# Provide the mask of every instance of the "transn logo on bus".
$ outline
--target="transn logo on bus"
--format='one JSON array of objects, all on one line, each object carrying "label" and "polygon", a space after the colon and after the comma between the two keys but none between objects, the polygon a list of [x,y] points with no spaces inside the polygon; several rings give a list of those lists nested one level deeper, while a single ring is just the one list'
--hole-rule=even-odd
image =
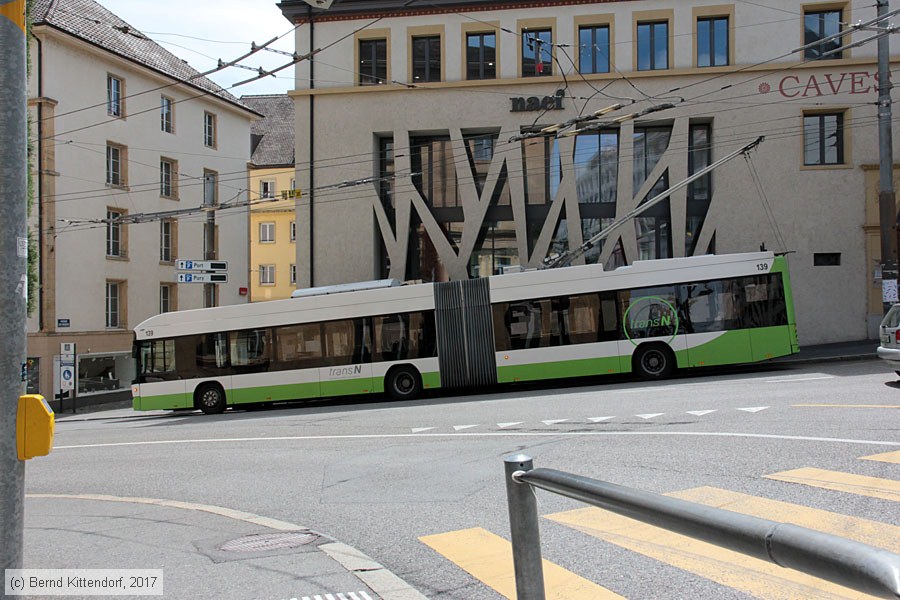
[{"label": "transn logo on bus", "polygon": [[360,375],[362,371],[361,365],[353,365],[355,366],[339,367],[334,367],[329,370],[329,377],[335,377]]},{"label": "transn logo on bus", "polygon": [[653,337],[667,337],[670,344],[678,333],[679,323],[677,311],[671,303],[660,297],[648,296],[633,300],[623,315],[623,328],[626,336],[632,344],[637,345],[634,339]]}]

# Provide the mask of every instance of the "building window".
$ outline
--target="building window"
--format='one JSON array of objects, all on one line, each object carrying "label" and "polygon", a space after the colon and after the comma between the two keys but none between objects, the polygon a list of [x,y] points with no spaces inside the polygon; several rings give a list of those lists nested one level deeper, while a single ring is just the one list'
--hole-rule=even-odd
[{"label": "building window", "polygon": [[106,257],[124,258],[126,256],[124,234],[124,226],[120,221],[126,214],[125,210],[108,208],[106,214]]},{"label": "building window", "polygon": [[359,81],[359,85],[379,85],[385,83],[387,76],[387,39],[368,39],[359,41],[359,68],[358,73]]},{"label": "building window", "polygon": [[127,149],[123,146],[108,142],[106,148],[106,183],[109,185],[123,187],[126,185],[126,169]]},{"label": "building window", "polygon": [[175,310],[174,295],[173,285],[169,284],[160,284],[160,297],[159,312],[162,313],[170,312]]},{"label": "building window", "polygon": [[124,289],[124,283],[117,281],[106,281],[105,318],[106,328],[122,328],[124,325],[122,317],[122,301]]},{"label": "building window", "polygon": [[217,119],[215,114],[208,112],[204,112],[204,146],[211,148],[216,148],[217,144],[217,138],[216,123]]},{"label": "building window", "polygon": [[456,165],[451,140],[443,137],[424,137],[420,138],[411,138],[410,158],[413,171],[412,182],[423,198],[432,208],[436,209],[461,207],[461,203],[458,189]]},{"label": "building window", "polygon": [[259,265],[259,285],[275,285],[275,264],[269,264],[267,265]]},{"label": "building window", "polygon": [[697,67],[724,66],[729,65],[729,22],[728,17],[712,17],[710,18],[698,18],[697,23]]},{"label": "building window", "polygon": [[[811,44],[840,32],[842,19],[842,10],[830,10],[828,11],[804,12],[804,45]],[[805,49],[804,58],[808,60],[816,60],[821,58],[832,59],[842,59],[842,52],[835,52],[824,57],[822,55],[840,48],[842,44],[841,38],[836,38],[828,41]]]},{"label": "building window", "polygon": [[532,30],[522,30],[522,77],[528,77],[549,76],[553,74],[552,61],[552,29],[536,29]]},{"label": "building window", "polygon": [[160,262],[170,263],[174,261],[175,251],[175,231],[176,225],[175,221],[168,219],[160,220]]},{"label": "building window", "polygon": [[[687,192],[687,207],[685,236],[685,255],[689,256],[695,254],[701,229],[709,209],[712,193],[712,174],[708,173],[689,184]],[[707,124],[692,125],[689,131],[688,166],[688,174],[692,175],[709,166],[712,160],[711,127]]]},{"label": "building window", "polygon": [[218,202],[217,172],[206,169],[204,170],[203,191],[203,206],[216,206]]},{"label": "building window", "polygon": [[297,271],[296,264],[290,264],[290,283],[292,284],[296,284],[297,280]]},{"label": "building window", "polygon": [[171,159],[165,158],[160,158],[160,196],[167,198],[177,198],[177,162]]},{"label": "building window", "polygon": [[610,68],[610,53],[609,26],[583,26],[579,28],[579,70],[582,74],[589,73],[608,73]]},{"label": "building window", "polygon": [[641,22],[637,24],[637,70],[663,70],[669,68],[668,53],[668,21],[659,22]]},{"label": "building window", "polygon": [[804,165],[833,165],[844,164],[844,140],[843,125],[844,117],[842,113],[821,113],[804,115]]},{"label": "building window", "polygon": [[107,111],[109,115],[117,117],[124,117],[124,80],[118,77],[111,75],[107,75]]},{"label": "building window", "polygon": [[296,222],[291,220],[290,225],[290,242],[296,242]]},{"label": "building window", "polygon": [[441,40],[440,36],[412,37],[413,82],[436,82],[441,80]]},{"label": "building window", "polygon": [[262,243],[275,243],[275,222],[261,222],[259,225],[259,241]]},{"label": "building window", "polygon": [[276,196],[275,181],[273,180],[261,180],[260,183],[260,198],[273,198]]},{"label": "building window", "polygon": [[173,133],[174,129],[174,100],[165,96],[161,96],[160,114],[161,122],[161,131],[168,133]]},{"label": "building window", "polygon": [[466,56],[467,80],[496,79],[496,33],[468,33],[466,39]]}]

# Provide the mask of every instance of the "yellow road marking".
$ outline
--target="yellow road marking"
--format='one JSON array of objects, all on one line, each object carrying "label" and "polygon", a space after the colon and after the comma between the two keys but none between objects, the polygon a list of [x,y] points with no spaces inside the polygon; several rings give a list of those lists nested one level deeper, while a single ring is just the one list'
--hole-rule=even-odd
[{"label": "yellow road marking", "polygon": [[869,460],[889,463],[900,464],[900,451],[895,451],[862,457],[860,458],[864,460]]},{"label": "yellow road marking", "polygon": [[785,522],[851,539],[882,548],[900,554],[900,527],[872,520],[849,516],[818,509],[801,507],[795,504],[762,498],[711,487],[702,487],[694,489],[666,494],[670,496],[710,506],[780,522]]},{"label": "yellow road marking", "polygon": [[[685,536],[674,533],[599,509],[591,507],[550,515],[547,518],[598,538],[741,591],[763,600],[810,600],[869,599],[874,597],[832,583]],[[795,507],[800,512],[804,507]]]},{"label": "yellow road marking", "polygon": [[764,476],[769,479],[801,484],[821,488],[900,502],[900,481],[872,477],[813,468],[802,468]]},{"label": "yellow road marking", "polygon": [[[481,528],[463,530],[426,536],[418,539],[453,562],[479,580],[510,600],[516,600],[515,581],[511,543],[501,537]],[[543,560],[543,570],[547,600],[590,600],[624,599],[620,596],[551,562]]]},{"label": "yellow road marking", "polygon": [[25,31],[25,0],[13,0],[4,4],[0,5],[0,15],[9,19],[22,30],[23,34]]},{"label": "yellow road marking", "polygon": [[900,409],[900,405],[890,405],[868,404],[793,404],[792,407],[819,407],[842,408],[875,408],[896,409]]}]

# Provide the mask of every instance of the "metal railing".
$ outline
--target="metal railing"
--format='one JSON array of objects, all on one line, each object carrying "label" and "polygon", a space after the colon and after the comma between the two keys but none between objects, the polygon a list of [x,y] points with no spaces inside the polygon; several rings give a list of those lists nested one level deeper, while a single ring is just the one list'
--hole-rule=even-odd
[{"label": "metal railing", "polygon": [[545,596],[536,498],[532,488],[544,489],[631,518],[781,566],[799,571],[881,598],[900,599],[900,555],[856,541],[790,524],[777,522],[605,482],[552,469],[534,468],[532,457],[520,454],[504,458],[516,586],[518,600],[544,600]]}]

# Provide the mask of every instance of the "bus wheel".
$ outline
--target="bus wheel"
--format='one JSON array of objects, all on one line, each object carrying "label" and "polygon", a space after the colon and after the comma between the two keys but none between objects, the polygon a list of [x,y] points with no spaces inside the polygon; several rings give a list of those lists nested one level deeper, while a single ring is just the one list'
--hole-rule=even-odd
[{"label": "bus wheel", "polygon": [[221,387],[215,384],[206,384],[197,389],[196,395],[196,400],[198,408],[205,414],[219,414],[225,411],[226,405],[226,401],[224,391]]},{"label": "bus wheel", "polygon": [[421,377],[416,369],[410,366],[401,366],[393,369],[387,374],[385,382],[385,388],[391,397],[398,400],[409,400],[418,397],[422,389]]},{"label": "bus wheel", "polygon": [[642,379],[662,379],[671,375],[675,368],[675,358],[668,346],[657,344],[647,344],[639,347],[633,357],[633,369]]}]

